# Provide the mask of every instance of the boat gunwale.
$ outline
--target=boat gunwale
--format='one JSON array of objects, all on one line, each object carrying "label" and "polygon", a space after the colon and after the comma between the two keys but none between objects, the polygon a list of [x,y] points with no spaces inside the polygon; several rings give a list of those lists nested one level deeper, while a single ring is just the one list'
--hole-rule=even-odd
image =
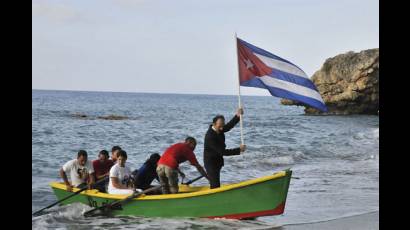
[{"label": "boat gunwale", "polygon": [[[154,200],[173,199],[177,199],[195,197],[223,192],[244,187],[261,183],[272,180],[277,179],[288,176],[290,169],[280,171],[270,175],[248,180],[232,184],[222,185],[220,188],[201,190],[193,192],[173,194],[159,195],[142,195],[137,198],[132,199],[134,200]],[[104,198],[114,200],[118,200],[126,198],[129,195],[117,195],[105,193],[102,193],[95,189],[91,190],[87,190],[80,193],[81,194],[93,197]],[[65,185],[60,182],[52,182],[49,184],[52,188],[66,191]],[[73,193],[79,190],[78,188],[73,188]]]}]

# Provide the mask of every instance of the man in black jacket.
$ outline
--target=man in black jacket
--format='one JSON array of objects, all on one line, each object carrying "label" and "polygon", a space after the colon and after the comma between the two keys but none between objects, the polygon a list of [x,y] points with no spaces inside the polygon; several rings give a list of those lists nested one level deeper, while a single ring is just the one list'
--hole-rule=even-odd
[{"label": "man in black jacket", "polygon": [[224,164],[223,156],[239,155],[240,153],[245,151],[246,146],[241,144],[239,148],[230,149],[226,149],[225,138],[224,133],[230,131],[240,120],[240,116],[243,112],[242,108],[239,108],[235,116],[225,125],[225,119],[221,114],[213,118],[213,122],[210,126],[206,134],[204,142],[204,165],[208,175],[210,183],[210,188],[216,188],[220,187],[220,171]]}]

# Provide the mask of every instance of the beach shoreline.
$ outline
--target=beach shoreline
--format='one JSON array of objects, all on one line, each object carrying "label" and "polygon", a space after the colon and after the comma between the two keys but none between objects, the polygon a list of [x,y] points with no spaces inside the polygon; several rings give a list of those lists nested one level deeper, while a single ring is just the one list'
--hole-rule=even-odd
[{"label": "beach shoreline", "polygon": [[368,213],[362,214],[330,220],[316,222],[310,223],[306,223],[290,224],[281,226],[273,229],[278,230],[302,230],[300,229],[309,230],[370,230],[379,229],[379,211],[376,211]]}]

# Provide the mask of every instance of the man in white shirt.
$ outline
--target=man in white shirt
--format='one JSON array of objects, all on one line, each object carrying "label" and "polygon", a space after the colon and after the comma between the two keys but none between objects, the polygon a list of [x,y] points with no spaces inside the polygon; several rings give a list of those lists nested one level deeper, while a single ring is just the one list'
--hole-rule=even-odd
[{"label": "man in white shirt", "polygon": [[[64,164],[60,171],[60,175],[63,179],[68,191],[72,191],[72,188],[75,187],[82,188],[88,184],[88,188],[91,189],[92,184],[94,184],[94,174],[94,170],[92,165],[90,161],[87,161],[88,156],[86,150],[80,150],[77,155],[77,159],[73,159]],[[71,182],[66,178],[69,173]]]},{"label": "man in white shirt", "polygon": [[131,195],[134,191],[133,187],[128,185],[130,183],[128,183],[131,178],[131,171],[126,165],[125,167],[125,163],[127,159],[127,155],[125,151],[124,150],[120,150],[117,155],[117,161],[115,165],[111,167],[109,175],[110,176],[108,189],[108,193],[110,194],[127,195]]}]

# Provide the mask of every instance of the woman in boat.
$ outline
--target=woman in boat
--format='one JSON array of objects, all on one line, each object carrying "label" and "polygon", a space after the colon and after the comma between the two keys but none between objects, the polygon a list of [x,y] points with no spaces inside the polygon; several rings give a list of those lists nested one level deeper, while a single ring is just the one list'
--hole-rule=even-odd
[{"label": "woman in boat", "polygon": [[134,184],[135,188],[138,188],[144,190],[149,188],[153,186],[150,185],[155,178],[159,182],[159,178],[157,172],[156,173],[157,163],[161,156],[157,153],[155,153],[150,155],[150,156],[140,168],[132,173],[134,178]]},{"label": "woman in boat", "polygon": [[[107,150],[101,150],[98,155],[98,159],[92,161],[92,163],[94,170],[95,177],[95,181],[103,180],[105,181],[98,184],[94,187],[100,191],[105,193],[109,182],[108,178],[110,170],[114,163],[110,158],[109,160],[109,154]],[[108,179],[104,179],[105,177],[106,178]]]},{"label": "woman in boat", "polygon": [[134,192],[133,187],[128,185],[128,181],[129,181],[131,175],[131,171],[125,164],[127,159],[127,155],[125,151],[124,150],[120,150],[117,154],[117,163],[113,166],[111,167],[109,175],[110,176],[108,189],[108,193],[111,194],[120,194],[122,195],[127,194],[131,194]]}]

